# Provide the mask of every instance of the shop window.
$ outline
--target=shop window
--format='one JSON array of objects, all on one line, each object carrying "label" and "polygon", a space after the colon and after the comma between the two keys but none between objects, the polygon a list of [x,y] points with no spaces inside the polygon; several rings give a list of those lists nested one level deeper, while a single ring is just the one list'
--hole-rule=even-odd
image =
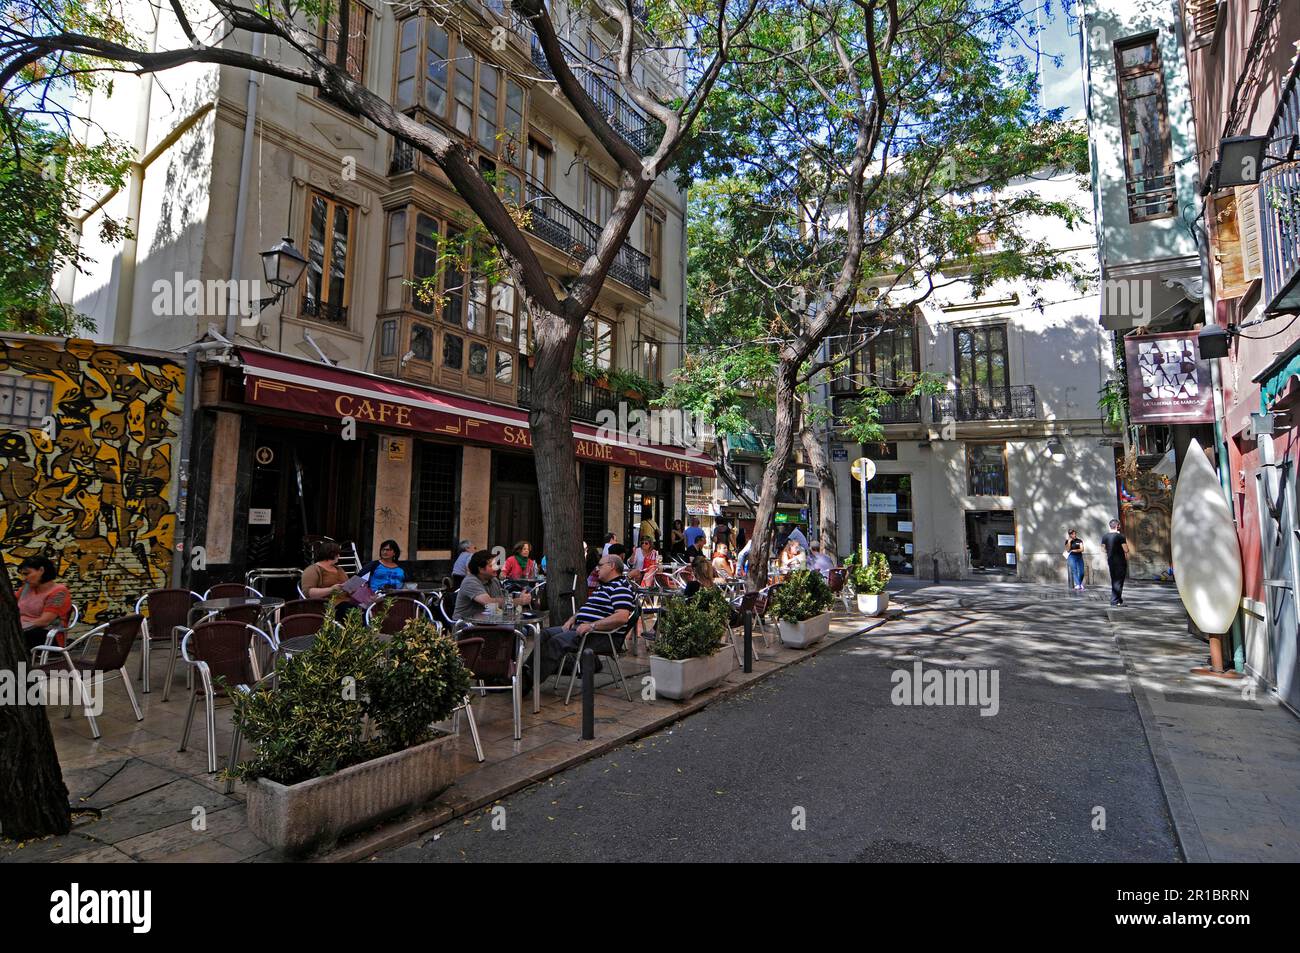
[{"label": "shop window", "polygon": [[454,536],[459,506],[458,479],[461,467],[460,450],[450,446],[422,443],[417,477],[416,536],[418,550],[455,550]]},{"label": "shop window", "polygon": [[971,496],[1008,496],[1008,488],[1006,453],[1006,446],[1003,442],[994,444],[967,444],[968,491]]},{"label": "shop window", "polygon": [[607,525],[608,466],[587,463],[582,465],[583,525],[583,539],[591,543],[602,542],[608,529]]},{"label": "shop window", "polygon": [[311,190],[308,194],[308,219],[307,264],[302,303],[303,314],[316,319],[346,325],[349,286],[354,208],[322,193]]}]

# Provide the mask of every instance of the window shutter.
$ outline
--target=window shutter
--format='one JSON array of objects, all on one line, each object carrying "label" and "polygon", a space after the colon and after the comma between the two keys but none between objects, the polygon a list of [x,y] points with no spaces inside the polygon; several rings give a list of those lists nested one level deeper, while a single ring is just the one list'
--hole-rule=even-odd
[{"label": "window shutter", "polygon": [[1248,282],[1263,277],[1261,238],[1261,221],[1258,186],[1240,186],[1235,188],[1238,229],[1240,238],[1243,273],[1243,279]]},{"label": "window shutter", "polygon": [[1187,0],[1186,6],[1188,27],[1191,34],[1194,38],[1209,37],[1213,35],[1217,25],[1219,0]]}]

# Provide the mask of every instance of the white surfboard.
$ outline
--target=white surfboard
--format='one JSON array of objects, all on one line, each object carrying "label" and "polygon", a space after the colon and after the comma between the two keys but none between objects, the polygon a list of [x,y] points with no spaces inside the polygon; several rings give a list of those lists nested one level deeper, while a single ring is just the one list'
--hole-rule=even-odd
[{"label": "white surfboard", "polygon": [[1187,612],[1201,631],[1210,634],[1222,634],[1229,630],[1240,605],[1243,581],[1240,548],[1230,506],[1215,472],[1199,443],[1194,439],[1190,442],[1176,485],[1171,520],[1172,556],[1176,585]]}]

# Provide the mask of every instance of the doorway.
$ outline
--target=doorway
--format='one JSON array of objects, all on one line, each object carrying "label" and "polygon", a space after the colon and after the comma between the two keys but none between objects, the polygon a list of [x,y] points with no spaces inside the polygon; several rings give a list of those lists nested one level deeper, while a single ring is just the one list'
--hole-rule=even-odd
[{"label": "doorway", "polygon": [[629,552],[638,544],[640,523],[649,515],[659,529],[659,546],[671,526],[673,518],[672,478],[628,473],[625,494],[625,531],[623,540]]},{"label": "doorway", "polygon": [[531,545],[533,557],[538,559],[546,551],[535,463],[531,456],[493,452],[494,476],[492,487],[492,538],[487,541],[489,549],[499,544],[509,552],[516,542],[527,539]]},{"label": "doorway", "polygon": [[966,513],[966,536],[972,570],[979,575],[1016,575],[1016,535],[1014,511],[979,511]]}]

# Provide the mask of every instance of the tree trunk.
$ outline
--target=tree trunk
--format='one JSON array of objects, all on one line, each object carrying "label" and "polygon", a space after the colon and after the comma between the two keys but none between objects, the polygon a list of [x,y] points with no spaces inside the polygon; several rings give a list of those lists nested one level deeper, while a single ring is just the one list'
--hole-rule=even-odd
[{"label": "tree trunk", "polygon": [[[562,316],[533,307],[536,364],[533,368],[529,420],[543,519],[548,580],[554,580],[553,593],[567,592],[576,578],[573,589],[578,605],[585,600],[585,563],[582,550],[580,499],[572,423],[572,364],[579,328],[569,326]],[[568,618],[567,601],[552,597],[549,601],[551,623],[558,626]]]},{"label": "tree trunk", "polygon": [[762,589],[767,583],[767,569],[771,550],[772,532],[778,492],[782,475],[792,459],[795,435],[798,403],[797,382],[799,363],[786,360],[784,355],[777,373],[775,400],[774,444],[772,456],[766,467],[761,484],[749,559],[750,570],[747,579],[747,591]]},{"label": "tree trunk", "polygon": [[[45,707],[38,705],[0,703],[0,836],[15,840],[68,833],[71,825],[68,791],[64,783]],[[16,602],[7,580],[0,580],[0,678],[14,677],[14,691],[26,695],[26,680],[21,678],[19,665],[30,666]]]},{"label": "tree trunk", "polygon": [[818,531],[821,551],[838,563],[839,559],[836,531],[836,488],[834,472],[826,453],[825,445],[806,418],[800,433],[801,444],[809,467],[817,477],[819,483],[818,496]]}]

